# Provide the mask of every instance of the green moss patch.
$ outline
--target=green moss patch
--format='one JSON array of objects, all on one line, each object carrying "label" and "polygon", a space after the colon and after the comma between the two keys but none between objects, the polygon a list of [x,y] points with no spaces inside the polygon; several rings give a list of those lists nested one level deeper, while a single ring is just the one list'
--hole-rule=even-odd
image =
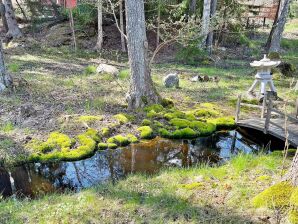
[{"label": "green moss patch", "polygon": [[130,121],[128,116],[125,114],[121,114],[123,113],[112,116],[121,124],[125,124],[129,122]]},{"label": "green moss patch", "polygon": [[130,142],[128,138],[122,135],[117,135],[113,137],[112,137],[107,140],[107,143],[113,143],[117,145],[118,146],[126,146],[130,144]]},{"label": "green moss patch", "polygon": [[99,116],[87,115],[82,115],[84,116],[80,116],[78,119],[79,121],[87,123],[93,123],[97,121],[101,121],[103,118],[103,116]]},{"label": "green moss patch", "polygon": [[216,125],[217,130],[226,129],[230,129],[235,127],[236,125],[234,118],[235,117],[218,117],[220,118],[208,119],[207,121],[214,124],[215,125]]},{"label": "green moss patch", "polygon": [[153,135],[153,131],[151,127],[149,126],[144,126],[140,127],[136,130],[140,131],[140,137],[143,139],[150,139],[154,137]]}]

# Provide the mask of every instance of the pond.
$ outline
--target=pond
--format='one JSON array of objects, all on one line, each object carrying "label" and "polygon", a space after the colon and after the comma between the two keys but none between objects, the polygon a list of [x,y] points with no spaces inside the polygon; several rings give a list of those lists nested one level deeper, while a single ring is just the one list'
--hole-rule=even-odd
[{"label": "pond", "polygon": [[62,192],[69,189],[77,191],[83,188],[110,181],[114,182],[132,173],[141,173],[152,174],[157,173],[162,167],[177,167],[186,168],[206,163],[210,165],[221,164],[239,152],[246,153],[254,153],[263,150],[269,151],[272,145],[283,144],[275,139],[271,139],[261,133],[254,132],[243,129],[238,129],[233,131],[225,131],[216,133],[208,137],[203,137],[193,140],[171,140],[158,137],[152,140],[135,144],[122,148],[97,152],[93,157],[84,160],[73,162],[59,162],[42,164],[38,163],[27,164],[9,169],[0,168],[0,192],[4,196],[16,195],[34,198],[47,193],[56,192]]}]

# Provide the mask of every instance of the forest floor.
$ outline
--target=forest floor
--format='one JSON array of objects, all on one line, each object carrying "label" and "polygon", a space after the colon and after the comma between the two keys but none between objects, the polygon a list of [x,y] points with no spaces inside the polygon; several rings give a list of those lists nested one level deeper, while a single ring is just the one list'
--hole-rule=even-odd
[{"label": "forest floor", "polygon": [[[269,214],[252,209],[249,201],[253,195],[278,180],[281,162],[281,158],[270,156],[240,157],[220,168],[196,168],[184,170],[166,170],[155,176],[134,175],[114,185],[105,185],[75,193],[46,196],[38,200],[5,200],[0,203],[0,223],[10,222],[14,223],[25,222],[33,223],[40,222],[49,223],[77,222],[101,223],[101,218],[115,223],[143,222],[147,223],[168,221],[179,223],[243,223],[260,222]],[[60,131],[74,137],[87,128],[82,123],[75,123],[76,118],[83,115],[105,116],[98,126],[113,122],[114,114],[125,113],[135,115],[136,121],[128,125],[124,125],[117,133],[123,133],[136,129],[144,117],[144,113],[132,113],[126,109],[125,95],[129,86],[128,66],[126,58],[113,52],[108,52],[101,55],[87,51],[79,51],[75,53],[65,47],[55,48],[41,45],[32,39],[21,43],[12,43],[6,47],[5,53],[8,70],[15,79],[14,90],[0,96],[0,157],[14,161],[18,157],[27,154],[24,144],[33,139],[46,139],[50,132]],[[227,55],[216,64],[192,66],[174,63],[161,63],[152,65],[152,76],[158,91],[162,96],[173,100],[176,107],[182,110],[189,109],[200,103],[211,102],[220,107],[225,115],[234,115],[236,96],[245,92],[253,82],[254,70],[248,66],[252,59],[260,59],[261,54],[244,59],[228,50],[222,50],[221,55]],[[285,38],[282,43],[282,59],[297,65],[298,51],[297,19],[287,25]],[[298,95],[292,88],[295,78],[276,75],[274,81],[280,97],[294,101]],[[95,74],[94,67],[103,62],[114,65],[123,70],[119,78],[106,74]],[[163,87],[162,78],[172,70],[180,73],[180,89],[167,89]],[[220,77],[219,83],[211,82],[190,82],[191,77],[197,74]],[[204,183],[191,185],[200,176],[203,175]],[[255,40],[255,49],[263,44],[264,40]],[[258,178],[265,175],[267,178]]]}]

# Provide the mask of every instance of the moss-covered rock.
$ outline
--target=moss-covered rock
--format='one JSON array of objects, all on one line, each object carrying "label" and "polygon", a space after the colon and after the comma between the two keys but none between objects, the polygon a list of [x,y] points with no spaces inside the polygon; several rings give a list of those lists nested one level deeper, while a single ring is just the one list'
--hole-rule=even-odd
[{"label": "moss-covered rock", "polygon": [[279,183],[274,185],[265,190],[255,197],[253,199],[253,205],[258,208],[261,207],[266,207],[272,209],[285,209],[289,207],[290,203],[291,194],[293,193],[294,189],[294,187],[288,182],[281,182]]},{"label": "moss-covered rock", "polygon": [[147,112],[153,111],[157,113],[161,112],[165,109],[162,105],[158,104],[152,104],[154,105],[150,105],[144,108],[144,111]]},{"label": "moss-covered rock", "polygon": [[152,122],[150,120],[146,119],[144,119],[141,124],[143,125],[141,126],[150,126]]},{"label": "moss-covered rock", "polygon": [[171,138],[169,139],[173,138],[173,136],[171,132],[164,128],[160,128],[159,130],[158,128],[158,132],[161,137],[166,138]]},{"label": "moss-covered rock", "polygon": [[166,108],[170,108],[174,107],[174,103],[171,99],[163,98],[161,102],[161,105]]},{"label": "moss-covered rock", "polygon": [[144,126],[140,127],[136,130],[140,131],[140,137],[143,139],[150,139],[154,137],[153,135],[153,131],[151,127],[149,126]]},{"label": "moss-covered rock", "polygon": [[98,145],[98,150],[106,150],[108,148],[108,144],[103,142],[102,142],[98,143],[97,147]]},{"label": "moss-covered rock", "polygon": [[207,121],[210,123],[214,123],[212,124],[216,125],[217,130],[228,129],[234,128],[236,125],[234,118],[235,117],[220,117],[218,118],[208,119]]},{"label": "moss-covered rock", "polygon": [[128,139],[130,143],[134,143],[138,142],[138,139],[135,135],[131,134],[127,134],[126,136]]},{"label": "moss-covered rock", "polygon": [[98,114],[98,116],[88,115],[83,115],[79,117],[78,120],[82,122],[91,123],[93,123],[97,121],[101,121],[103,118],[103,116],[99,116]]},{"label": "moss-covered rock", "polygon": [[85,132],[85,136],[86,135],[92,138],[94,141],[98,142],[102,139],[101,138],[97,130],[93,129],[89,129]]},{"label": "moss-covered rock", "polygon": [[194,121],[190,123],[190,128],[191,128],[199,132],[200,136],[205,136],[210,135],[216,131],[216,125],[213,124],[208,122]]},{"label": "moss-covered rock", "polygon": [[114,149],[118,148],[117,144],[113,143],[109,143],[107,144],[109,149]]},{"label": "moss-covered rock", "polygon": [[101,131],[102,136],[105,137],[109,136],[110,134],[110,129],[106,127],[103,127]]},{"label": "moss-covered rock", "polygon": [[129,119],[127,115],[122,113],[118,114],[117,114],[113,116],[120,124],[125,124],[129,122]]},{"label": "moss-covered rock", "polygon": [[191,122],[185,119],[175,118],[173,120],[172,118],[169,122],[171,125],[179,129],[185,128],[190,126],[191,124]]},{"label": "moss-covered rock", "polygon": [[177,139],[191,139],[195,138],[199,136],[199,133],[188,127],[187,128],[176,130],[172,133],[172,138]]},{"label": "moss-covered rock", "polygon": [[117,145],[118,146],[126,146],[130,144],[130,142],[128,138],[122,135],[117,135],[115,136],[114,136],[108,139],[107,142],[108,143],[113,143]]}]

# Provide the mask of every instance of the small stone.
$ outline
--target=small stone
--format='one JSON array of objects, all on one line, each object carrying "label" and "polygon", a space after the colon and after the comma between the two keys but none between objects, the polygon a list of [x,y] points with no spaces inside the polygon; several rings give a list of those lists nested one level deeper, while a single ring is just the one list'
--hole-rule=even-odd
[{"label": "small stone", "polygon": [[192,82],[198,82],[199,78],[199,76],[197,75],[193,77],[189,80]]},{"label": "small stone", "polygon": [[34,107],[31,105],[22,105],[20,108],[19,113],[19,117],[25,119],[23,118],[27,118],[33,115],[36,115],[36,111]]},{"label": "small stone", "polygon": [[100,64],[97,68],[96,72],[99,73],[97,74],[104,73],[111,74],[117,77],[119,74],[119,70],[114,66],[106,64]]},{"label": "small stone", "polygon": [[210,79],[206,74],[203,78],[204,83],[205,82],[209,82],[210,80]]},{"label": "small stone", "polygon": [[177,73],[171,73],[167,75],[163,80],[164,85],[166,88],[170,88],[174,87],[179,88],[179,78]]}]

